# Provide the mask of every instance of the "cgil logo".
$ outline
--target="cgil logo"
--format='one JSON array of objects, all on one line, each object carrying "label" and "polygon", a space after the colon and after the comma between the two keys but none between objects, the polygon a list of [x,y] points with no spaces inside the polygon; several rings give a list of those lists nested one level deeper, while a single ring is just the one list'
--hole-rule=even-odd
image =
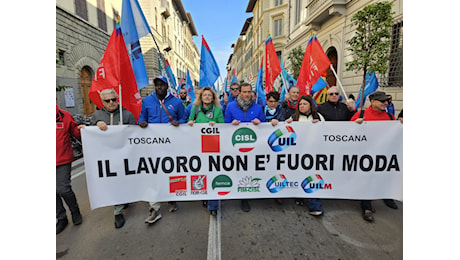
[{"label": "cgil logo", "polygon": [[233,133],[232,140],[232,145],[237,148],[241,152],[248,152],[254,149],[254,144],[257,140],[257,135],[252,129],[244,127],[237,130]]},{"label": "cgil logo", "polygon": [[301,185],[303,189],[306,193],[312,193],[318,190],[323,189],[332,189],[332,185],[329,183],[330,184],[326,184],[322,177],[318,174],[317,174],[313,176],[309,176],[302,181]]},{"label": "cgil logo", "polygon": [[283,151],[291,146],[295,146],[297,137],[295,132],[293,128],[291,126],[287,126],[284,128],[278,129],[273,132],[269,137],[268,140],[268,144],[272,151],[277,152]]},{"label": "cgil logo", "polygon": [[233,184],[231,178],[226,175],[219,175],[215,177],[212,182],[212,189],[218,191],[218,195],[222,195],[220,196],[226,195],[229,193]]}]

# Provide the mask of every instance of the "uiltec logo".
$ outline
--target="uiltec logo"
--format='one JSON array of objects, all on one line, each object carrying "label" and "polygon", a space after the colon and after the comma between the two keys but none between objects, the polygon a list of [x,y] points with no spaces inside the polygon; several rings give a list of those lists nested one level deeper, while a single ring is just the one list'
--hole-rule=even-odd
[{"label": "uiltec logo", "polygon": [[286,126],[285,128],[281,128],[276,130],[269,136],[268,140],[268,144],[273,151],[275,152],[279,152],[284,150],[290,147],[291,146],[295,146],[296,144],[296,138],[297,138],[296,134],[294,130],[291,126]]},{"label": "uiltec logo", "polygon": [[276,193],[286,188],[298,188],[298,183],[297,181],[293,182],[288,181],[284,174],[278,174],[269,179],[266,184],[267,189],[272,193]]},{"label": "uiltec logo", "polygon": [[233,185],[231,178],[226,175],[219,175],[215,177],[212,182],[212,188],[213,190],[217,190],[218,195],[224,196],[230,193],[232,185]]},{"label": "uiltec logo", "polygon": [[202,136],[201,134],[202,153],[220,153],[220,133],[218,128],[214,128],[208,127],[206,128],[202,128],[201,130]]},{"label": "uiltec logo", "polygon": [[302,181],[301,185],[303,189],[306,193],[312,193],[318,190],[323,189],[332,189],[332,185],[329,183],[330,184],[326,184],[322,177],[318,174],[317,174],[313,176],[309,176]]},{"label": "uiltec logo", "polygon": [[192,175],[191,178],[191,195],[203,195],[207,194],[207,176],[205,175]]},{"label": "uiltec logo", "polygon": [[232,142],[233,146],[239,150],[241,152],[249,152],[254,149],[255,145],[255,143],[257,140],[257,135],[252,129],[244,127],[239,129],[234,132],[232,138]]},{"label": "uiltec logo", "polygon": [[187,186],[186,180],[186,176],[171,176],[173,177],[169,177],[170,191],[170,193],[176,193],[176,196],[186,196]]}]

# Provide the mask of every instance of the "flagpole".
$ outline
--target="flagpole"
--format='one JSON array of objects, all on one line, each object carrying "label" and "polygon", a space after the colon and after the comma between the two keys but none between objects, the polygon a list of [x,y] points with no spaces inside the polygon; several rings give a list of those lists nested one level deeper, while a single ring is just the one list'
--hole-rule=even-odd
[{"label": "flagpole", "polygon": [[347,104],[349,100],[347,95],[343,87],[335,70],[336,69],[334,69],[332,64],[330,64],[330,66],[331,70],[336,78],[336,79],[339,84],[339,86],[344,95],[344,96],[345,97]]},{"label": "flagpole", "polygon": [[121,84],[119,84],[119,102],[120,118],[120,125],[123,125],[122,106],[122,91]]}]

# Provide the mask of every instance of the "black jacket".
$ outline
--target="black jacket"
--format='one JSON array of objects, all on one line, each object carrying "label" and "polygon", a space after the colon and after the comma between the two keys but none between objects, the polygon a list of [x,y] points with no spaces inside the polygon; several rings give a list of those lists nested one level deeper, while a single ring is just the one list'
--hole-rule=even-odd
[{"label": "black jacket", "polygon": [[328,101],[318,106],[318,112],[323,115],[326,121],[349,121],[353,115],[354,115],[355,111],[349,111],[345,103],[340,102],[334,103]]}]

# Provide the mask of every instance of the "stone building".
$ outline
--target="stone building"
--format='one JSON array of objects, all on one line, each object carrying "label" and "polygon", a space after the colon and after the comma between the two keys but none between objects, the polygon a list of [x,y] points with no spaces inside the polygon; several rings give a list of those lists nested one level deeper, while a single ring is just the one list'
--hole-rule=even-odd
[{"label": "stone building", "polygon": [[[254,0],[249,0],[246,12],[253,13],[253,17],[247,19],[244,24],[240,36],[233,46],[234,50],[229,59],[227,69],[237,71],[237,76],[240,80],[251,74],[256,75],[265,50],[265,40],[270,32],[278,57],[282,57],[289,72],[288,54],[294,49],[298,47],[304,52],[306,48],[310,32],[313,31],[335,69],[342,84],[347,94],[354,94],[356,98],[362,79],[362,72],[346,71],[345,64],[353,58],[347,48],[346,41],[352,37],[354,32],[350,25],[352,16],[365,6],[378,1],[374,0],[272,0],[268,1]],[[394,21],[391,51],[393,57],[389,64],[388,72],[383,75],[377,75],[379,80],[379,89],[392,95],[395,108],[399,113],[403,106],[403,67],[402,61],[403,39],[403,0],[393,0]],[[329,69],[326,79],[330,86],[338,85],[337,79]]]},{"label": "stone building", "polygon": [[[56,103],[62,108],[74,114],[87,115],[93,114],[96,108],[88,97],[89,91],[94,74],[101,60],[111,34],[116,24],[117,17],[121,16],[122,0],[56,0]],[[198,35],[190,13],[185,11],[180,0],[139,0],[140,5],[149,24],[153,35],[142,37],[140,40],[150,84],[141,90],[141,95],[145,96],[153,92],[153,78],[161,73],[159,63],[159,54],[168,60],[179,83],[181,77],[185,78],[187,67],[197,87],[199,78],[199,52],[193,41],[192,37]]]}]

